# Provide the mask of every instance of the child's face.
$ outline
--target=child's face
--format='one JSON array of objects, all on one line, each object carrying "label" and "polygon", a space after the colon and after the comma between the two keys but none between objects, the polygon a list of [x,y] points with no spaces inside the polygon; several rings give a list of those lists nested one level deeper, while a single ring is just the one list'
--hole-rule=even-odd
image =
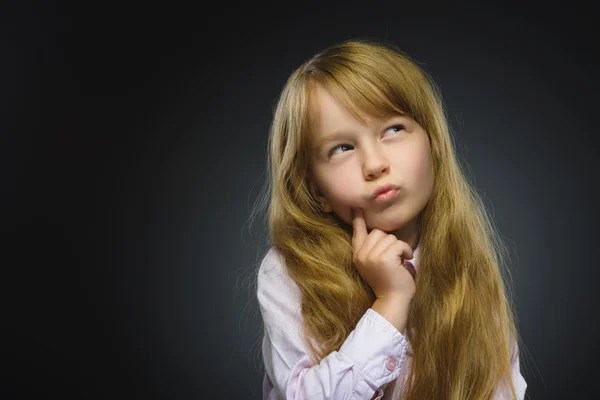
[{"label": "child's face", "polygon": [[[333,211],[348,224],[352,223],[351,207],[359,207],[363,209],[368,229],[378,228],[389,233],[401,233],[401,240],[414,239],[418,215],[429,200],[433,185],[433,172],[430,145],[427,133],[415,120],[405,116],[399,116],[388,119],[367,119],[367,125],[360,124],[334,97],[318,85],[312,99],[310,140],[312,152],[310,166],[314,179],[327,212]],[[397,186],[397,194],[387,201],[373,200],[373,193],[379,185],[390,184]],[[335,133],[339,133],[336,139],[326,141],[325,137]],[[396,127],[403,124],[404,128]]]}]

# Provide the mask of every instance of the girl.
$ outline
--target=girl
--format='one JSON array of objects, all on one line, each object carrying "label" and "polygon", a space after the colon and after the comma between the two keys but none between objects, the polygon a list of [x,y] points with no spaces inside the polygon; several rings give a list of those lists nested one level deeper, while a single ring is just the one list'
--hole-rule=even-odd
[{"label": "girl", "polygon": [[263,385],[264,399],[523,399],[527,385],[520,372],[516,326],[511,302],[507,299],[502,272],[506,251],[479,197],[468,182],[457,161],[440,94],[431,78],[400,50],[390,44],[355,40],[332,46],[301,65],[288,79],[275,110],[269,141],[270,198],[268,211],[271,248],[261,262],[257,278],[257,295],[265,328],[262,349],[266,372]]}]

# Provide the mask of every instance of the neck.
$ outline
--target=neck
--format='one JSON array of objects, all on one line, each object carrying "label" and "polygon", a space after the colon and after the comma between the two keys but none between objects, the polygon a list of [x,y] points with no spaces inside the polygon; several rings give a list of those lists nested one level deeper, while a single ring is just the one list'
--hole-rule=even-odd
[{"label": "neck", "polygon": [[410,222],[399,229],[393,232],[397,239],[402,241],[408,244],[413,251],[416,248],[419,242],[420,236],[420,228],[419,219],[415,218]]}]

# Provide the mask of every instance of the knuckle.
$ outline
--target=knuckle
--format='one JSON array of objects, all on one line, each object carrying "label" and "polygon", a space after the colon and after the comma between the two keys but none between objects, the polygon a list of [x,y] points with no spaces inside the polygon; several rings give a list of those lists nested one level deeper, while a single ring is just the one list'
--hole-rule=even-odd
[{"label": "knuckle", "polygon": [[377,260],[375,256],[371,255],[370,254],[367,258],[367,262],[370,264],[376,264],[377,262]]},{"label": "knuckle", "polygon": [[363,257],[359,256],[356,257],[356,262],[357,264],[362,266],[363,264],[364,266],[364,262]]}]

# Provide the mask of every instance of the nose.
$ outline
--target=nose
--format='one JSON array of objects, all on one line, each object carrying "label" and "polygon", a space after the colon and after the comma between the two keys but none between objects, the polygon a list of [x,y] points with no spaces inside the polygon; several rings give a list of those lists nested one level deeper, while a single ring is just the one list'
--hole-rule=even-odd
[{"label": "nose", "polygon": [[365,177],[370,180],[375,179],[389,171],[389,163],[387,159],[383,153],[378,148],[374,148],[370,150],[365,150],[363,158],[363,169]]}]

